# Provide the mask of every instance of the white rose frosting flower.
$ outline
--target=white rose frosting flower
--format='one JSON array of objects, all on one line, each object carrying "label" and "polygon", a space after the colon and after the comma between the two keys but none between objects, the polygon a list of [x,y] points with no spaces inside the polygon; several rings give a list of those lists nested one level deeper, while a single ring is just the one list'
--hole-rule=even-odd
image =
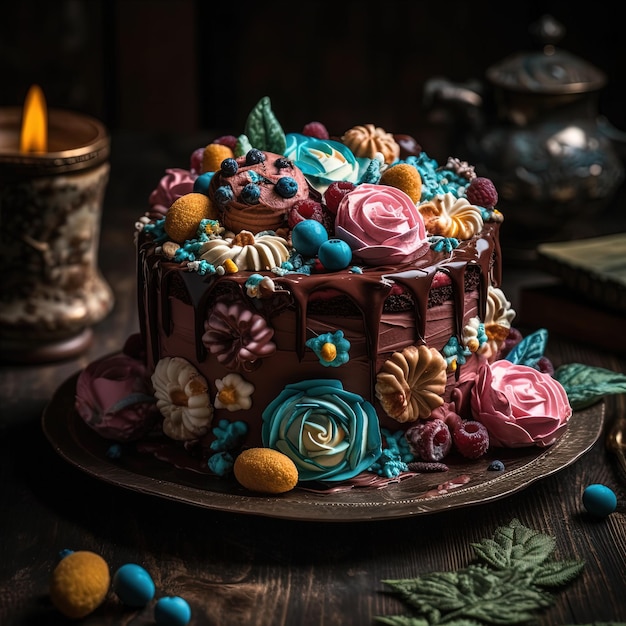
[{"label": "white rose frosting flower", "polygon": [[165,357],[159,361],[152,376],[152,382],[157,400],[157,406],[164,417],[163,428],[164,433],[170,438],[181,441],[197,439],[207,433],[213,416],[213,408],[210,404],[207,381],[188,361],[179,357]]}]

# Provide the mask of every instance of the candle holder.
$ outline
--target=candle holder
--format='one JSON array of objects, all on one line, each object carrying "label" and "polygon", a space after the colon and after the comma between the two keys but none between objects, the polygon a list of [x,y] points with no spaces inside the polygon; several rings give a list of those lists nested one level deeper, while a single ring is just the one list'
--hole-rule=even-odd
[{"label": "candle holder", "polygon": [[22,110],[18,108],[1,108],[0,116],[0,360],[34,362],[54,361],[78,355],[90,345],[93,333],[91,327],[109,314],[114,304],[113,292],[100,273],[97,263],[103,200],[109,174],[110,139],[103,125],[91,117],[68,111],[51,109],[48,113],[48,150],[43,153],[21,153],[18,148]]}]

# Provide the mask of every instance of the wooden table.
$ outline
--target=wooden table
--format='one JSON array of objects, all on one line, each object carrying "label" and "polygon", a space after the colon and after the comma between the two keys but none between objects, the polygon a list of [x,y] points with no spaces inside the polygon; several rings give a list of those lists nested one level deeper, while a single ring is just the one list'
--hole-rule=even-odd
[{"label": "wooden table", "polygon": [[[96,357],[118,350],[138,325],[136,317],[133,224],[142,212],[159,172],[171,165],[186,166],[189,154],[204,138],[144,140],[122,135],[114,137],[111,176],[102,227],[101,267],[117,298],[112,314],[94,328],[94,343],[81,357],[63,362],[35,365],[3,364],[0,370],[0,624],[7,626],[68,623],[50,604],[47,582],[61,549],[88,549],[103,555],[113,571],[128,562],[140,563],[153,575],[158,595],[178,595],[190,602],[193,625],[321,626],[373,624],[375,616],[409,614],[405,606],[387,592],[381,580],[404,578],[465,567],[473,557],[470,543],[492,536],[495,529],[517,519],[527,527],[555,536],[557,559],[585,559],[583,573],[558,594],[555,606],[538,614],[540,624],[560,625],[626,620],[626,484],[602,436],[583,457],[570,466],[506,498],[466,508],[415,517],[371,522],[339,523],[294,521],[209,510],[115,487],[84,473],[58,456],[42,433],[41,414],[57,387]],[[626,373],[625,357],[550,337],[548,354],[556,365],[576,361]],[[92,625],[154,624],[153,604],[141,611],[125,610],[113,597],[80,623]],[[604,483],[618,495],[618,510],[605,519],[595,520],[583,511],[580,494],[589,483]],[[626,412],[626,395],[606,399],[606,424]]]}]

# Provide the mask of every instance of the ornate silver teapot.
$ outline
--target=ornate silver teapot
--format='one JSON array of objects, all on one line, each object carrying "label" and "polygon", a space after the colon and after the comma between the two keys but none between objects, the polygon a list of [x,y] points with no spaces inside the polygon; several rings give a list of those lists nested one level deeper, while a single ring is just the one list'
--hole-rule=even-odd
[{"label": "ornate silver teapot", "polygon": [[606,75],[594,66],[555,46],[565,33],[564,27],[550,16],[545,16],[530,30],[543,44],[540,51],[512,55],[486,70],[487,82],[475,81],[459,84],[444,78],[433,78],[425,85],[424,104],[429,112],[443,111],[452,116],[455,127],[451,135],[461,141],[451,147],[455,155],[474,164],[477,172],[492,179],[499,192],[499,208],[506,214],[501,237],[522,256],[532,257],[537,243],[555,240],[564,240],[591,234],[588,227],[607,205],[624,178],[624,168],[614,142],[625,142],[622,134],[598,114],[599,93],[606,83]]}]

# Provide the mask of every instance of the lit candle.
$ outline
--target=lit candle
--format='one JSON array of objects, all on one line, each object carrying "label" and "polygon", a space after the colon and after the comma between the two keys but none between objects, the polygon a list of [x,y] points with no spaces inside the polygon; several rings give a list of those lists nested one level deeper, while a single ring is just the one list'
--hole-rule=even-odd
[{"label": "lit candle", "polygon": [[36,86],[30,90],[23,107],[0,108],[0,261],[2,281],[0,292],[0,351],[4,359],[26,362],[49,361],[75,356],[87,348],[92,338],[92,326],[108,315],[113,305],[112,291],[100,273],[97,262],[102,204],[109,173],[110,139],[103,125],[89,116],[59,109],[48,109],[41,89]]}]

